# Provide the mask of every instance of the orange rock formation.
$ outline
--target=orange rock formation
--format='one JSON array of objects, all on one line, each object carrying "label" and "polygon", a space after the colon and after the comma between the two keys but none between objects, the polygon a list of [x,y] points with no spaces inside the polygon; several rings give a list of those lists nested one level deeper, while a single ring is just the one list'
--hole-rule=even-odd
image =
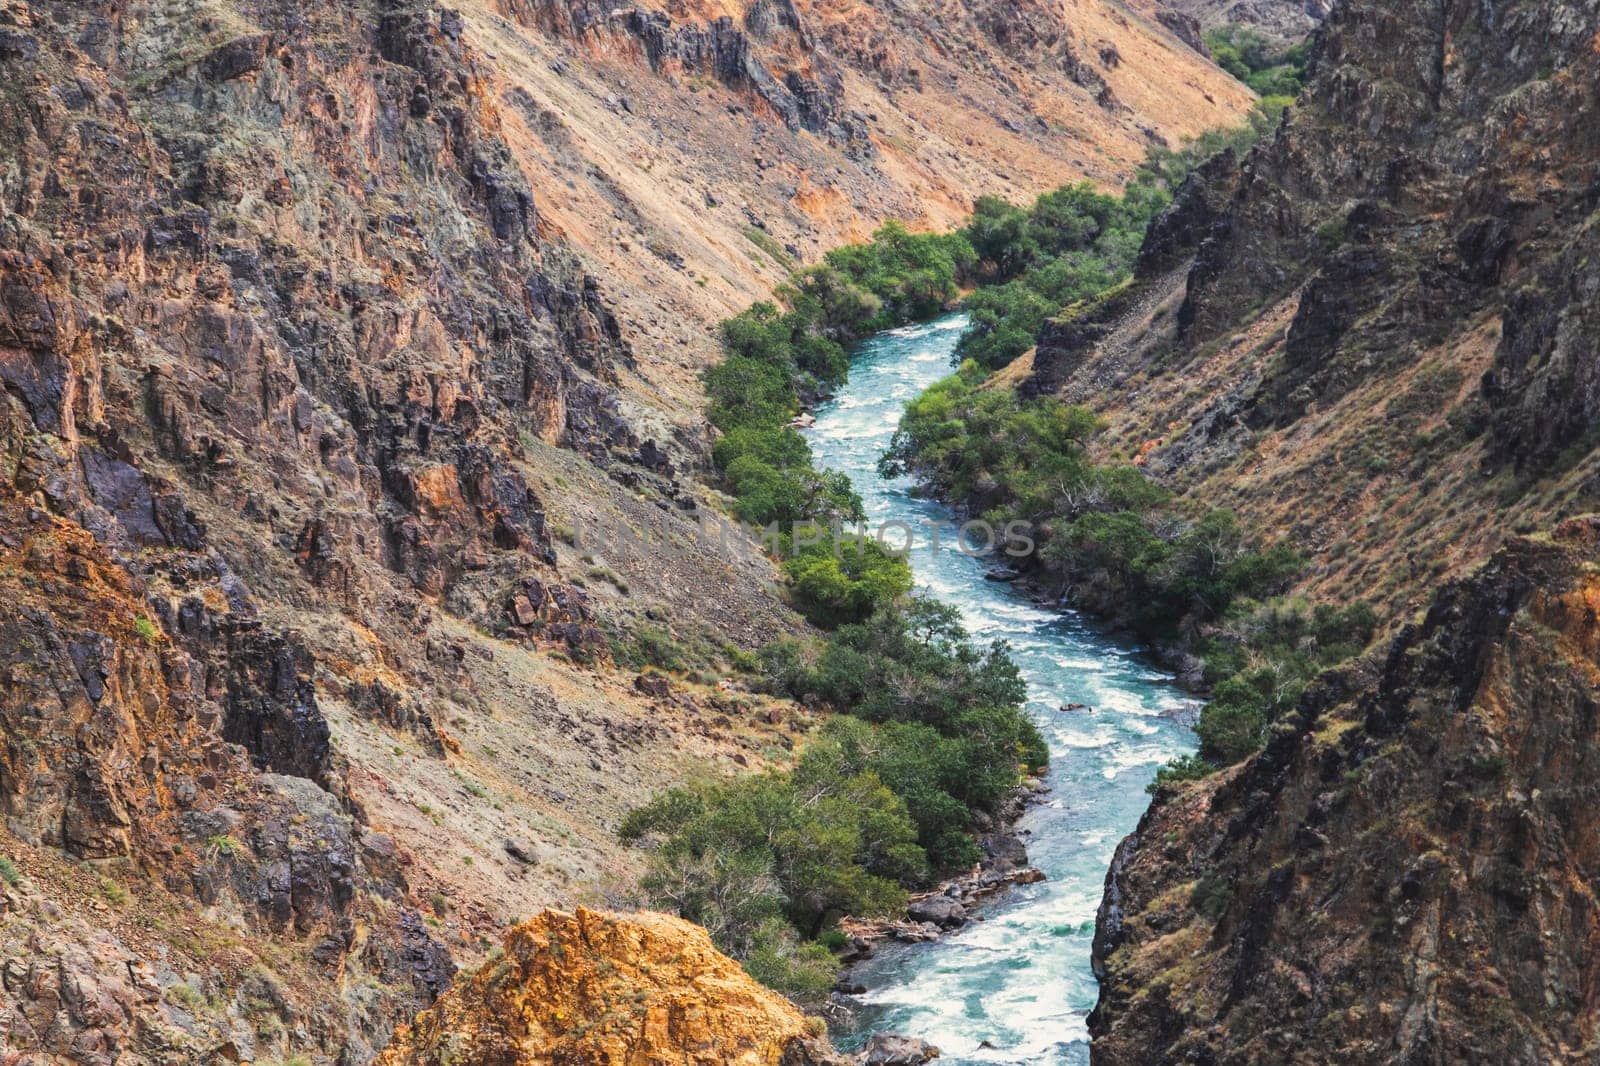
[{"label": "orange rock formation", "polygon": [[731,959],[717,951],[704,929],[675,917],[651,913],[624,916],[579,908],[574,915],[548,909],[510,932],[503,954],[454,988],[398,1035],[378,1066],[533,1066],[543,1066],[821,1066],[841,1062],[815,1032],[817,1026],[784,998],[758,984]]}]

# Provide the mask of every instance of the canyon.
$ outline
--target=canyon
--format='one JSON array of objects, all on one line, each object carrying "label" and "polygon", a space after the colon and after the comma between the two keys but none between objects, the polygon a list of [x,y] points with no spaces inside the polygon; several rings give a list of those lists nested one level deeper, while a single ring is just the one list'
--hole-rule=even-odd
[{"label": "canyon", "polygon": [[1181,18],[1109,4],[1039,5],[673,4],[666,10],[559,3],[6,2],[0,14],[0,576],[5,595],[0,808],[4,813],[3,1019],[10,1049],[86,1062],[366,1061],[530,912],[628,899],[642,859],[614,836],[621,813],[688,774],[735,771],[781,758],[816,721],[812,709],[695,680],[638,682],[638,664],[663,633],[707,668],[796,626],[755,543],[694,541],[710,497],[698,372],[718,356],[714,322],[768,293],[793,264],[898,217],[920,226],[949,225],[984,191],[1024,197],[1076,177],[1118,183],[1150,146],[1238,119],[1251,96],[1193,49]]},{"label": "canyon", "polygon": [[1152,149],[1244,121],[1254,96],[1206,58],[1201,29],[1243,24],[1288,41],[1315,30],[1308,89],[1257,147],[1200,166],[1149,229],[1130,283],[1053,318],[1002,382],[1088,406],[1105,421],[1095,450],[1132,459],[1194,513],[1220,506],[1309,556],[1294,595],[1376,607],[1383,635],[1364,657],[1322,675],[1255,756],[1202,780],[1165,785],[1114,857],[1093,938],[1100,1002],[1088,1020],[1095,1062],[1566,1062],[1593,1055],[1597,870],[1587,796],[1596,742],[1600,329],[1600,6],[1590,0],[1243,2],[1112,0],[668,0],[662,7],[571,1],[4,0],[0,5],[0,741],[0,1059],[22,1063],[688,1061],[835,1062],[814,1024],[673,917],[629,914],[644,859],[616,838],[622,815],[673,783],[783,764],[820,724],[817,708],[719,681],[757,645],[803,630],[758,543],[699,535],[718,513],[700,373],[722,355],[715,323],[772,294],[793,269],[894,219],[938,231],[963,221],[980,194],[1021,201],[1080,178],[1116,190]]}]

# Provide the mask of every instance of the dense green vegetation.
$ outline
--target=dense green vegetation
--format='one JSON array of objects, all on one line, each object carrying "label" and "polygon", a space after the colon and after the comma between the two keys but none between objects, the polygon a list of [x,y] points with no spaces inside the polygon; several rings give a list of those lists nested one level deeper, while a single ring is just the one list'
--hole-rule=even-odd
[{"label": "dense green vegetation", "polygon": [[1027,209],[993,197],[980,198],[964,233],[979,260],[974,279],[982,284],[962,302],[973,323],[957,354],[991,370],[1003,367],[1030,348],[1043,322],[1066,306],[1102,295],[1129,279],[1148,224],[1171,200],[1173,194],[1194,167],[1224,149],[1244,150],[1274,125],[1289,100],[1277,97],[1263,99],[1246,124],[1235,129],[1210,132],[1177,149],[1153,148],[1120,197],[1100,193],[1088,182],[1045,193]]},{"label": "dense green vegetation", "polygon": [[1205,42],[1217,64],[1263,97],[1296,97],[1304,86],[1309,55],[1308,42],[1291,44],[1275,43],[1252,28],[1240,26],[1223,26],[1205,33]]},{"label": "dense green vegetation", "polygon": [[1038,562],[1073,588],[1079,601],[1096,612],[1114,618],[1147,640],[1168,640],[1222,617],[1235,600],[1269,594],[1299,571],[1300,559],[1285,546],[1259,547],[1251,543],[1231,514],[1219,510],[1187,522],[1169,506],[1168,494],[1131,465],[1096,463],[1084,445],[1098,426],[1092,412],[1046,397],[1021,402],[1012,391],[982,386],[982,370],[971,362],[909,405],[882,465],[886,475],[913,474],[936,495],[962,503],[998,527],[1013,520],[1032,524]]},{"label": "dense green vegetation", "polygon": [[1365,604],[1337,609],[1263,600],[1280,591],[1301,569],[1301,558],[1286,546],[1252,542],[1234,515],[1217,509],[1190,520],[1172,506],[1168,493],[1132,465],[1098,463],[1085,447],[1098,426],[1092,412],[1046,397],[1021,402],[1010,390],[983,385],[983,370],[971,361],[909,405],[883,464],[886,475],[914,474],[928,491],[965,506],[998,528],[1011,521],[1029,522],[1038,551],[1024,563],[1058,584],[1086,609],[1124,625],[1147,641],[1186,645],[1204,658],[1212,696],[1197,725],[1201,754],[1165,769],[1159,784],[1199,775],[1247,756],[1263,743],[1273,722],[1293,706],[1307,682],[1321,670],[1356,653],[1370,640],[1375,620]]},{"label": "dense green vegetation", "polygon": [[912,234],[899,222],[890,221],[875,232],[869,244],[847,246],[828,252],[822,266],[799,272],[794,281],[797,308],[816,307],[826,327],[855,337],[935,316],[956,300],[959,282],[970,275],[977,265],[977,256],[964,230],[948,234]]},{"label": "dense green vegetation", "polygon": [[726,358],[705,374],[710,420],[722,433],[713,457],[741,520],[752,524],[846,521],[859,517],[859,501],[843,478],[814,469],[808,445],[789,425],[802,408],[842,382],[848,373],[847,344],[873,332],[928,318],[956,304],[962,286],[975,286],[962,304],[972,317],[973,328],[963,339],[960,354],[992,369],[1004,365],[1027,349],[1046,318],[1074,302],[1102,294],[1127,280],[1147,225],[1194,166],[1220,150],[1250,144],[1275,122],[1285,101],[1267,99],[1243,127],[1204,135],[1179,149],[1154,148],[1122,195],[1106,195],[1085,182],[1045,193],[1026,209],[992,197],[980,198],[966,227],[949,234],[913,234],[897,221],[884,224],[868,243],[833,249],[819,265],[794,273],[778,293],[779,303],[760,303],[723,323],[720,334]]},{"label": "dense green vegetation", "polygon": [[1371,640],[1378,622],[1375,614],[1365,602],[1339,608],[1326,604],[1311,606],[1299,601],[1279,600],[1264,604],[1249,602],[1236,604],[1223,620],[1209,631],[1202,646],[1207,681],[1214,686],[1198,727],[1202,743],[1200,756],[1217,764],[1229,764],[1248,756],[1265,742],[1268,729],[1295,706],[1309,681],[1323,670],[1359,654]]},{"label": "dense green vegetation", "polygon": [[618,831],[625,841],[655,843],[644,885],[653,903],[705,925],[723,950],[749,962],[758,978],[802,1000],[826,994],[827,952],[810,943],[841,915],[894,915],[904,908],[907,890],[970,865],[980,857],[971,832],[975,812],[995,813],[1019,780],[1019,770],[1046,762],[1044,742],[1021,708],[1026,689],[1004,646],[979,649],[962,629],[955,609],[924,598],[896,602],[821,639],[789,639],[772,644],[761,653],[760,675],[767,690],[837,711],[791,771],[700,783],[669,791],[628,815]]},{"label": "dense green vegetation", "polygon": [[769,541],[783,557],[794,604],[816,624],[831,625],[860,620],[909,589],[909,569],[874,545],[835,552],[831,533],[823,533],[821,544],[807,544],[805,535],[791,536],[797,523],[816,523],[823,527],[860,519],[860,500],[842,474],[815,469],[810,447],[790,423],[803,407],[843,381],[849,368],[845,345],[871,332],[938,313],[957,297],[957,279],[973,270],[976,256],[963,234],[913,234],[893,221],[882,227],[868,244],[836,249],[820,265],[796,273],[778,293],[783,306],[761,302],[721,324],[725,360],[705,372],[710,421],[723,433],[712,454],[740,521],[764,527],[776,522],[784,534]]},{"label": "dense green vegetation", "polygon": [[865,621],[881,608],[889,606],[911,591],[912,577],[906,561],[870,539],[848,540],[835,546],[831,532],[813,528],[818,542],[787,551],[781,568],[789,584],[790,600],[813,624],[826,628]]},{"label": "dense green vegetation", "polygon": [[818,332],[803,314],[762,303],[723,323],[721,332],[726,358],[706,372],[705,383],[710,403],[709,418],[724,434],[715,447],[714,460],[736,500],[739,519],[760,525],[837,517],[852,519],[859,515],[860,501],[844,480],[815,470],[809,446],[788,424],[800,408],[801,389],[814,390],[843,378],[848,362],[842,345]]}]

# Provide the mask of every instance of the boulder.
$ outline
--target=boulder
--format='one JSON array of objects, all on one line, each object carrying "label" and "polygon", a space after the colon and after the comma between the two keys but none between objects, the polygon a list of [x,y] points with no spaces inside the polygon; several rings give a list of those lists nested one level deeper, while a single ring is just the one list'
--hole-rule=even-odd
[{"label": "boulder", "polygon": [[[733,961],[716,950],[703,928],[664,914],[618,915],[579,909],[573,915],[547,910],[508,934],[501,960],[458,982],[408,1027],[403,1027],[377,1062],[382,1066],[432,1066],[447,1061],[527,1066],[554,1062],[611,1063],[671,1062],[683,1066],[722,1066],[729,1063],[782,1063],[786,1066],[845,1066],[806,1016],[784,998],[754,981]],[[921,1063],[927,1058],[888,1057],[871,1061]]]},{"label": "boulder", "polygon": [[634,687],[637,692],[656,699],[664,699],[670,697],[672,693],[670,682],[666,677],[656,674],[640,674],[635,678]]},{"label": "boulder", "polygon": [[952,928],[964,925],[967,920],[966,908],[958,901],[946,895],[936,895],[913,901],[907,908],[908,917],[917,922],[930,922],[942,928]]},{"label": "boulder", "polygon": [[869,1039],[859,1060],[862,1066],[919,1066],[940,1056],[940,1049],[920,1039],[901,1036],[896,1034],[878,1033]]}]

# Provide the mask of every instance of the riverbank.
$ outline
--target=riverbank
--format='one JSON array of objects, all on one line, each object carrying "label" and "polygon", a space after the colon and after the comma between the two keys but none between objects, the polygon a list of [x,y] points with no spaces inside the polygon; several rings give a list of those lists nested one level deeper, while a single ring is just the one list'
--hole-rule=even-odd
[{"label": "riverbank", "polygon": [[[1134,644],[1117,639],[1075,613],[1037,602],[1024,588],[984,579],[990,563],[957,552],[947,538],[935,549],[923,533],[908,558],[918,589],[957,609],[965,629],[979,642],[1006,641],[1027,685],[1026,710],[1045,738],[1051,757],[1039,801],[1024,808],[1013,830],[1044,879],[1011,884],[977,902],[980,917],[924,943],[879,939],[873,957],[853,964],[847,979],[866,990],[849,998],[855,1013],[854,1028],[835,1028],[840,1046],[859,1048],[872,1033],[899,1032],[927,1040],[942,1049],[945,1063],[1063,1064],[1087,1060],[1087,1017],[1098,995],[1090,960],[1094,918],[1115,844],[1137,824],[1149,801],[1145,789],[1158,766],[1193,749],[1193,735],[1178,719],[1194,702]],[[880,478],[876,464],[905,404],[947,373],[966,320],[951,315],[935,322],[889,331],[857,347],[849,381],[832,400],[813,409],[818,422],[805,433],[820,465],[844,472],[861,495],[867,520],[877,526],[898,521],[917,531],[953,515],[938,502],[917,497],[909,480]]]},{"label": "riverbank", "polygon": [[1043,781],[1033,777],[1024,782],[997,817],[993,829],[980,833],[979,844],[985,858],[968,873],[947,879],[931,890],[914,895],[909,901],[904,919],[843,919],[839,930],[847,937],[838,991],[858,995],[867,989],[852,979],[852,968],[872,958],[881,942],[927,943],[966,925],[969,920],[985,920],[975,909],[1014,886],[1044,881],[1046,874],[1029,864],[1025,843],[1018,827],[1028,807],[1044,800],[1051,790]]}]

